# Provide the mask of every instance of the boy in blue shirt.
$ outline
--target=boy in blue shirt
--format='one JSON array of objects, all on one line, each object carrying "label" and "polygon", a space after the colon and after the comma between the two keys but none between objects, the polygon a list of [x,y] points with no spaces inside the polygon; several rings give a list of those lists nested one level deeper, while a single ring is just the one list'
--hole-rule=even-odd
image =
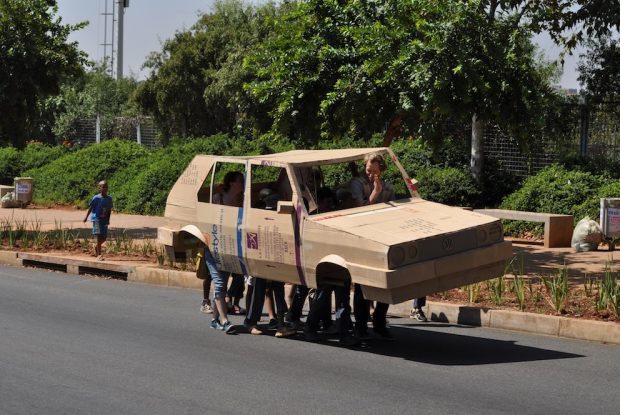
[{"label": "boy in blue shirt", "polygon": [[97,240],[95,250],[95,255],[100,260],[104,259],[101,253],[102,244],[106,241],[108,228],[113,204],[112,197],[108,195],[108,186],[107,181],[103,180],[98,183],[99,187],[100,193],[94,196],[91,201],[85,218],[83,222],[85,223],[88,219],[90,214],[93,227],[92,234],[97,236]]}]

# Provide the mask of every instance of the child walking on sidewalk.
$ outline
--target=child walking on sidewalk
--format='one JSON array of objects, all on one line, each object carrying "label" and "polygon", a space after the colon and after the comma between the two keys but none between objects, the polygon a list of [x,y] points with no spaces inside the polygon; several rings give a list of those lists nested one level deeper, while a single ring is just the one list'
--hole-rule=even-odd
[{"label": "child walking on sidewalk", "polygon": [[93,197],[89,205],[89,208],[83,221],[84,223],[88,220],[89,216],[92,223],[92,233],[97,238],[95,250],[95,255],[99,260],[103,260],[102,251],[102,244],[106,241],[108,228],[113,204],[112,197],[108,193],[108,186],[107,181],[103,180],[98,183],[100,192]]}]

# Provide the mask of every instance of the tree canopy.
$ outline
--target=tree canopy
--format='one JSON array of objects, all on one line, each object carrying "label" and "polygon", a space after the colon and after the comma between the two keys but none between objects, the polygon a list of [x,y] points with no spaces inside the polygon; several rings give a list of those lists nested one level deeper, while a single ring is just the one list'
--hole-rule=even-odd
[{"label": "tree canopy", "polygon": [[484,122],[496,122],[526,136],[524,119],[537,116],[547,94],[551,70],[540,65],[530,38],[532,31],[515,23],[516,17],[510,14],[489,16],[482,1],[463,2],[458,0],[438,2],[433,0],[365,2],[326,0],[303,1],[276,23],[274,34],[246,63],[257,74],[257,80],[250,84],[251,91],[272,109],[275,130],[310,142],[318,140],[321,135],[346,134],[363,137],[382,130],[396,117],[411,134],[428,138],[443,136],[442,127],[447,120],[469,120],[475,114]]},{"label": "tree canopy", "polygon": [[52,128],[55,135],[60,141],[76,135],[77,123],[79,119],[100,117],[104,136],[111,128],[114,117],[138,115],[138,108],[130,98],[137,87],[138,81],[130,76],[116,80],[108,74],[105,63],[99,63],[86,73],[84,77],[77,82],[69,82],[63,83],[59,94],[49,98],[46,102],[46,107],[54,113],[54,123]]},{"label": "tree canopy", "polygon": [[609,101],[618,102],[620,99],[620,40],[607,37],[603,37],[593,41],[589,45],[588,52],[581,55],[581,59],[579,65],[579,80],[584,87],[586,96],[593,102]]},{"label": "tree canopy", "polygon": [[79,50],[77,43],[67,41],[69,33],[80,28],[85,24],[63,25],[61,19],[57,16],[58,8],[55,0],[0,0],[0,83],[0,141],[11,143],[17,147],[24,147],[26,133],[38,134],[42,100],[51,95],[58,93],[62,80],[82,74],[82,65],[86,63],[85,54]]},{"label": "tree canopy", "polygon": [[161,52],[152,53],[144,66],[151,69],[150,77],[138,88],[136,99],[143,110],[152,115],[168,135],[197,136],[212,134],[219,132],[233,132],[238,128],[261,121],[254,119],[250,124],[246,117],[260,115],[261,110],[255,107],[241,86],[248,80],[248,72],[242,68],[243,57],[260,42],[269,31],[269,24],[279,9],[272,4],[256,7],[237,0],[216,1],[213,13],[204,14],[191,30],[179,32],[171,39],[165,42]]}]

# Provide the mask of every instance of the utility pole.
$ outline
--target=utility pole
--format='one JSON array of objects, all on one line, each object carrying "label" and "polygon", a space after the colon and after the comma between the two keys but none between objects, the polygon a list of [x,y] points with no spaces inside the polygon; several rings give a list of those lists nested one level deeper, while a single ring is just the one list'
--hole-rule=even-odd
[{"label": "utility pole", "polygon": [[103,52],[104,60],[104,64],[107,72],[111,75],[113,70],[112,65],[108,60],[108,46],[112,47],[111,48],[110,58],[112,59],[114,48],[113,41],[108,43],[108,16],[112,16],[112,21],[114,20],[113,13],[108,11],[108,0],[105,0],[104,6],[105,8],[101,15],[104,16],[104,42],[100,45],[104,47],[104,54]]},{"label": "utility pole", "polygon": [[124,29],[124,9],[129,7],[129,0],[117,0],[117,58],[116,79],[118,80],[123,78],[123,51]]}]

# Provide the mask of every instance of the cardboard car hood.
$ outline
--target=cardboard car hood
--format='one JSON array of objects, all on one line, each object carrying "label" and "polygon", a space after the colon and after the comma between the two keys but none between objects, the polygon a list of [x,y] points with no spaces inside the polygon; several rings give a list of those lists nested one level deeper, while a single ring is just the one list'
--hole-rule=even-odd
[{"label": "cardboard car hood", "polygon": [[322,225],[329,227],[389,246],[415,240],[421,240],[447,234],[452,234],[498,221],[498,219],[459,208],[444,205],[420,199],[390,202],[344,211],[338,211],[319,216],[313,219]]}]

